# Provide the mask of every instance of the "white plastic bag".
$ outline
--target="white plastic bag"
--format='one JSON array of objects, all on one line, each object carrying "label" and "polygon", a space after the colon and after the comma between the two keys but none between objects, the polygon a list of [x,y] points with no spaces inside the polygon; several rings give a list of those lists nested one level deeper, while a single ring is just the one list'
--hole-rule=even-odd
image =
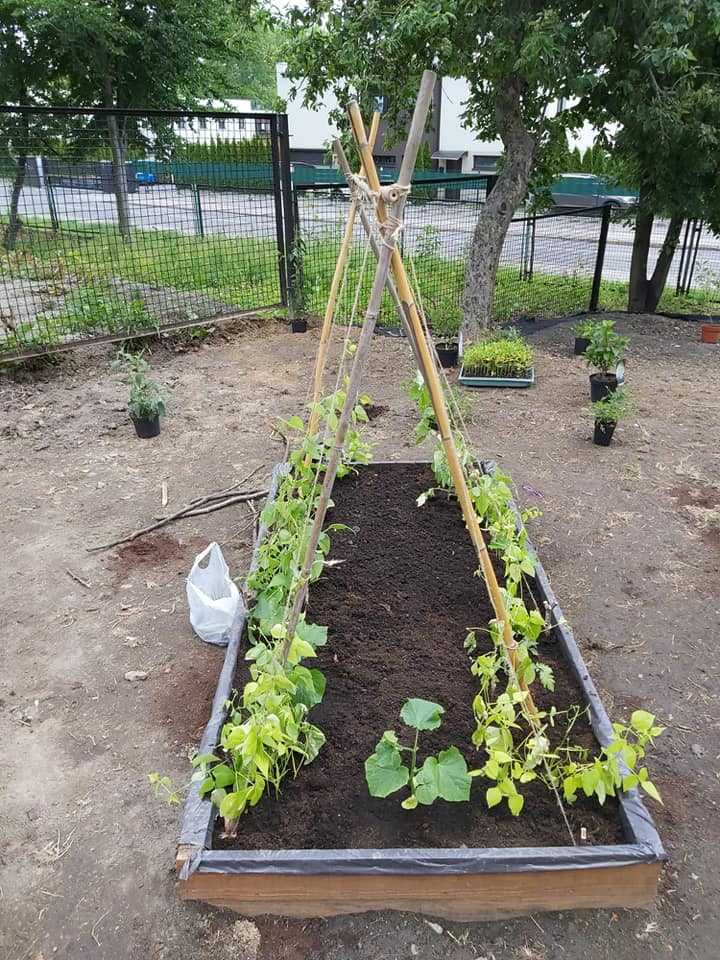
[{"label": "white plastic bag", "polygon": [[190,622],[195,632],[203,641],[218,645],[227,645],[229,638],[229,631],[234,619],[240,599],[238,588],[229,576],[229,569],[218,544],[214,542],[196,557],[187,580],[187,595],[190,611]]}]

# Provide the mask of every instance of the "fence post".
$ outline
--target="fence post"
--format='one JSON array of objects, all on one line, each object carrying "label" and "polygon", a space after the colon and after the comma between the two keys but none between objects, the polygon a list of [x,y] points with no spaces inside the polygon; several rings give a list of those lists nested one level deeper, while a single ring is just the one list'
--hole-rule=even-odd
[{"label": "fence post", "polygon": [[291,321],[296,318],[302,307],[301,300],[301,283],[302,267],[299,261],[301,254],[301,246],[298,239],[296,217],[297,201],[294,195],[291,172],[288,121],[287,114],[278,114],[278,144],[280,187],[281,191],[287,291],[287,304]]},{"label": "fence post", "polygon": [[193,193],[195,222],[196,234],[202,238],[204,237],[204,226],[201,202],[201,196],[199,184],[192,184],[191,187]]},{"label": "fence post", "polygon": [[272,184],[275,214],[276,238],[278,253],[278,272],[281,304],[288,307],[288,296],[284,225],[282,203],[281,176],[281,163],[279,145],[279,133],[278,128],[279,114],[272,114],[270,121],[270,136],[272,171]]},{"label": "fence post", "polygon": [[612,208],[612,204],[608,203],[603,206],[601,227],[599,236],[597,252],[590,299],[589,308],[589,312],[596,312],[598,308],[601,282]]}]

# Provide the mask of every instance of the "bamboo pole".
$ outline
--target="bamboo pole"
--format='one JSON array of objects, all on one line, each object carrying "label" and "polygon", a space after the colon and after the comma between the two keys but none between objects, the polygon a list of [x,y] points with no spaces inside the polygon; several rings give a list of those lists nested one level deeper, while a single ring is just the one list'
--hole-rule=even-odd
[{"label": "bamboo pole", "polygon": [[[441,439],[465,522],[474,545],[496,618],[503,623],[503,640],[513,673],[518,667],[517,652],[507,610],[469,492],[464,471],[455,444],[442,388],[414,299],[401,256],[397,248],[392,248],[391,265],[395,282],[420,360],[432,402]],[[364,164],[367,180],[371,190],[381,195],[378,201],[378,219],[385,219],[385,204],[377,171],[357,103],[352,103],[348,107],[354,136]],[[527,694],[525,704],[530,715],[535,715],[537,711],[526,683],[520,679],[520,686]],[[399,182],[403,183],[404,160]]]},{"label": "bamboo pole", "polygon": [[[436,77],[432,71],[426,70],[423,74],[409,131],[405,152],[398,179],[399,195],[388,216],[383,203],[382,241],[373,284],[348,382],[345,401],[340,415],[334,443],[326,466],[323,483],[299,576],[293,603],[289,614],[281,657],[286,661],[305,599],[310,574],[315,557],[352,414],[369,352],[395,245],[397,229],[401,226],[404,206],[429,110]],[[366,152],[370,149],[363,125],[362,134]],[[377,173],[369,150],[370,161],[377,181]],[[367,156],[362,155],[367,175]]]},{"label": "bamboo pole", "polygon": [[[424,375],[421,362],[403,306],[392,276],[389,273],[386,282],[386,287],[395,305],[399,318],[414,354],[416,363],[420,372]],[[340,140],[334,140],[333,149],[340,168],[345,175],[351,190],[353,189],[351,169]],[[373,233],[369,219],[362,206],[358,205],[360,220],[374,254],[379,258],[379,248]]]},{"label": "bamboo pole", "polygon": [[[357,211],[360,204],[353,194],[343,237],[337,259],[325,310],[314,371],[312,404],[308,426],[308,433],[311,437],[316,432],[319,422],[319,412],[317,408],[321,393],[327,355],[339,292],[352,241]],[[380,111],[374,111],[368,141],[371,153],[375,143],[380,123]],[[361,161],[360,174],[364,173],[364,165]]]}]

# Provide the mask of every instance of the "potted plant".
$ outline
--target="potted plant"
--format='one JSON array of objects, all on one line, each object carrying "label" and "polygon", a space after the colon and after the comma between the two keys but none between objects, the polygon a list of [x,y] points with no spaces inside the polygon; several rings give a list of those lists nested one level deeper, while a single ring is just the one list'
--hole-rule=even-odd
[{"label": "potted plant", "polygon": [[453,368],[457,365],[459,352],[458,334],[460,319],[452,310],[443,313],[433,321],[432,326],[433,333],[439,338],[435,340],[435,348],[442,368]]},{"label": "potted plant", "polygon": [[579,356],[584,354],[591,341],[596,325],[596,321],[590,318],[585,318],[578,323],[574,329],[575,336],[574,345],[574,355]]},{"label": "potted plant", "polygon": [[526,387],[534,383],[533,350],[516,330],[511,328],[490,334],[483,340],[466,347],[463,353],[459,382],[464,385],[475,386]]},{"label": "potted plant", "polygon": [[122,350],[113,365],[113,369],[124,369],[127,373],[127,382],[130,387],[128,409],[138,437],[145,439],[158,436],[160,432],[160,416],[165,413],[165,398],[163,390],[159,384],[148,376],[150,367],[143,353],[132,354]]},{"label": "potted plant", "polygon": [[629,410],[630,403],[626,388],[620,387],[613,392],[608,393],[605,397],[593,403],[592,407],[594,418],[594,430],[593,441],[596,445],[609,446],[618,422],[626,416]]},{"label": "potted plant", "polygon": [[585,357],[589,365],[597,368],[597,372],[590,375],[590,384],[591,398],[593,402],[603,399],[607,394],[616,390],[618,386],[617,366],[622,362],[629,339],[616,333],[613,319],[606,319],[596,324],[591,337],[590,343],[585,351]]}]

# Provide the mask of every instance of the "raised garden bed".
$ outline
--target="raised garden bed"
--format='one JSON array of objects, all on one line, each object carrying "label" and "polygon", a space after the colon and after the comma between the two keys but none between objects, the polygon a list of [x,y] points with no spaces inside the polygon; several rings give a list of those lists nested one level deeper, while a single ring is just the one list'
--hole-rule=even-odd
[{"label": "raised garden bed", "polygon": [[[440,803],[406,812],[395,798],[369,798],[362,764],[407,697],[424,697],[444,705],[443,729],[429,735],[423,746],[431,753],[453,742],[471,759],[472,700],[478,686],[462,644],[468,628],[484,626],[493,615],[482,582],[474,574],[477,563],[457,505],[442,494],[419,509],[414,500],[433,483],[428,464],[375,464],[336,484],[332,519],[352,528],[334,536],[332,558],[348,561],[328,567],[311,591],[309,616],[329,625],[328,645],[319,650],[318,665],[327,677],[327,692],[311,716],[328,738],[317,759],[283,784],[280,799],[268,797],[242,818],[236,840],[222,839],[211,804],[192,790],[187,802],[178,851],[181,895],[255,914],[322,916],[389,908],[464,920],[511,916],[558,908],[643,906],[653,899],[664,853],[648,811],[633,791],[600,807],[592,800],[579,800],[567,809],[574,846],[555,800],[540,784],[529,783],[522,817],[512,817],[504,806],[488,810],[477,793],[465,805]],[[559,710],[584,701],[590,718],[576,721],[572,739],[590,748],[611,738],[611,726],[540,564],[533,585],[536,601],[552,613],[553,633],[541,641],[540,655],[555,670],[556,688],[551,700]],[[223,705],[231,690],[248,680],[240,650],[245,616],[240,613],[227,654],[200,751],[214,748],[224,716]],[[535,699],[541,709],[551,702],[540,689]]]}]

